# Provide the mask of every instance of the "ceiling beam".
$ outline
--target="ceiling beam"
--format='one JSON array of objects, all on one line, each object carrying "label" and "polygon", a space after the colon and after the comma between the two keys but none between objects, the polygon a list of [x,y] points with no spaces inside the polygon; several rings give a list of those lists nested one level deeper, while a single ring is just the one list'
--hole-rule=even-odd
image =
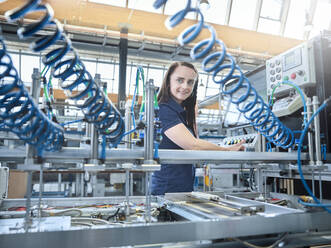
[{"label": "ceiling beam", "polygon": [[[55,15],[61,22],[74,25],[98,28],[102,29],[106,26],[111,30],[119,31],[125,24],[129,29],[129,33],[140,34],[144,32],[145,36],[150,36],[170,39],[174,39],[187,27],[195,23],[194,20],[185,19],[182,23],[172,30],[168,30],[164,24],[167,17],[166,15],[134,10],[129,20],[131,9],[93,3],[83,0],[46,0],[54,9]],[[218,34],[218,37],[224,41],[228,48],[237,49],[249,52],[263,54],[276,55],[303,42],[300,40],[293,39],[236,28],[213,24]],[[6,11],[23,5],[27,1],[21,0],[12,0],[0,4],[0,14],[3,15]],[[201,40],[209,37],[208,31],[203,31],[200,35],[197,40]],[[26,17],[34,19],[38,17],[35,13]]]}]

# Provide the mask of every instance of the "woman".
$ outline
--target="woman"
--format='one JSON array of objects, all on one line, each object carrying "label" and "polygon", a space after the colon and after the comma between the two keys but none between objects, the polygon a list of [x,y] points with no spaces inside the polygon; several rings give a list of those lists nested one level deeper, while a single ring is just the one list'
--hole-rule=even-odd
[{"label": "woman", "polygon": [[[185,62],[176,62],[171,65],[166,73],[163,83],[158,96],[159,112],[162,130],[162,141],[159,148],[164,149],[202,150],[237,151],[243,149],[242,143],[229,147],[222,147],[198,138],[196,123],[196,104],[198,81],[198,73],[196,69],[192,64]],[[189,192],[193,191],[193,186],[195,171],[193,164],[161,164],[161,170],[153,173],[152,180],[152,188],[151,190],[153,195],[163,195],[167,192]]]}]

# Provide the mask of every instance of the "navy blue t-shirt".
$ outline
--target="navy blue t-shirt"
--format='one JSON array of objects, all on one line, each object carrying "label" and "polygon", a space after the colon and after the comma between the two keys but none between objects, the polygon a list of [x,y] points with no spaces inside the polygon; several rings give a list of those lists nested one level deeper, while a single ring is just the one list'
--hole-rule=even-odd
[{"label": "navy blue t-shirt", "polygon": [[[163,195],[168,192],[189,192],[193,191],[193,185],[195,174],[195,167],[191,164],[161,164],[161,171],[155,171],[152,176],[151,193],[154,195]],[[177,125],[178,124],[183,123],[187,127],[189,131],[194,132],[187,125],[186,116],[186,112],[183,107],[174,100],[171,97],[168,102],[159,104],[159,115],[161,123],[162,131],[162,140],[159,147],[161,149],[178,149],[183,150],[183,149],[170,140],[164,133],[167,130]]]}]

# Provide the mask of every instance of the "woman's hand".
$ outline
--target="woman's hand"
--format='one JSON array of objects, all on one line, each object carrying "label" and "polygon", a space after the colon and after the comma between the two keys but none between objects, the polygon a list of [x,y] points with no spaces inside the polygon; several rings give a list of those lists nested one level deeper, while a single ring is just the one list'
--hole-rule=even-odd
[{"label": "woman's hand", "polygon": [[229,151],[244,151],[245,149],[246,148],[242,145],[245,143],[245,140],[242,141],[236,144],[229,147],[228,148]]}]

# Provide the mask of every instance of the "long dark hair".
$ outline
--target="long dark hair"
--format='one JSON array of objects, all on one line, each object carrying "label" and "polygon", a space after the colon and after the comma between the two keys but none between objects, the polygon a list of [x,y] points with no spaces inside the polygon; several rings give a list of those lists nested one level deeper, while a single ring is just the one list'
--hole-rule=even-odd
[{"label": "long dark hair", "polygon": [[170,78],[173,73],[177,67],[182,66],[184,66],[194,70],[195,71],[197,75],[196,80],[194,84],[193,90],[191,94],[187,99],[183,101],[181,105],[186,111],[186,115],[187,123],[189,128],[194,131],[196,137],[197,134],[195,128],[196,121],[195,114],[195,107],[197,98],[198,76],[198,72],[196,68],[195,68],[193,64],[186,62],[175,62],[170,65],[170,66],[167,71],[163,80],[163,82],[157,98],[159,104],[161,103],[168,102],[170,97],[171,97],[170,88]]}]

